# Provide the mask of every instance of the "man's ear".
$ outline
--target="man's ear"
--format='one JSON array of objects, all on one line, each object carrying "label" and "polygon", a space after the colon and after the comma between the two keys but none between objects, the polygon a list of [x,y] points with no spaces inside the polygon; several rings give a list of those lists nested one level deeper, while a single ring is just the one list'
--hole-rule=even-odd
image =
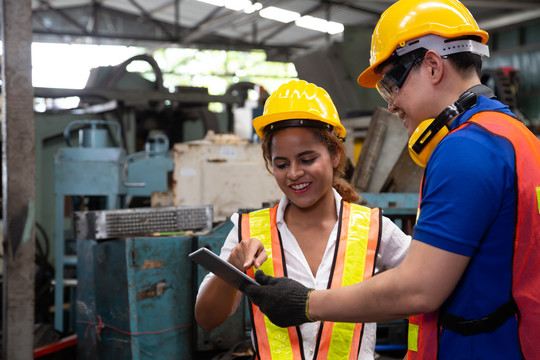
[{"label": "man's ear", "polygon": [[430,49],[426,54],[424,60],[425,65],[427,65],[429,73],[429,77],[432,83],[433,84],[437,84],[442,80],[444,73],[444,65],[442,57],[436,52]]}]

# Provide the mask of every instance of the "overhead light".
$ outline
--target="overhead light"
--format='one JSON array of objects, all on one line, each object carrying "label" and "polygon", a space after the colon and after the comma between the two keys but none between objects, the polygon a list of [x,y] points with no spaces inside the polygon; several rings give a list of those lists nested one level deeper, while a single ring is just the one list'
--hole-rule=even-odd
[{"label": "overhead light", "polygon": [[261,3],[257,2],[253,4],[252,5],[250,1],[250,4],[243,8],[244,13],[249,14],[253,13],[253,12],[261,10],[263,6]]},{"label": "overhead light", "polygon": [[479,21],[478,24],[480,28],[487,31],[511,25],[519,23],[540,17],[540,9],[528,10],[509,14],[489,20],[485,21]]},{"label": "overhead light", "polygon": [[261,9],[262,9],[262,4],[257,2],[258,3],[253,4],[250,0],[228,0],[226,4],[225,3],[225,7],[231,10],[239,11],[243,11],[248,14],[250,14]]},{"label": "overhead light", "polygon": [[334,34],[340,33],[344,31],[344,26],[343,24],[314,17],[306,15],[296,20],[295,23],[297,26],[317,31],[328,33],[333,35]]},{"label": "overhead light", "polygon": [[249,0],[228,0],[226,4],[225,3],[225,7],[231,10],[240,11],[247,7],[252,5],[251,1]]},{"label": "overhead light", "polygon": [[227,0],[197,0],[201,2],[202,2],[216,6],[217,6],[221,7],[225,5],[226,1]]},{"label": "overhead light", "polygon": [[271,6],[260,10],[259,14],[261,17],[285,23],[289,23],[296,20],[300,18],[300,14],[296,12],[283,9]]},{"label": "overhead light", "polygon": [[332,35],[344,32],[344,25],[341,23],[330,21],[328,21],[328,26],[327,33],[328,33]]},{"label": "overhead light", "polygon": [[198,1],[220,7],[225,7],[231,10],[238,11],[243,11],[248,14],[250,14],[261,9],[262,9],[262,4],[257,2],[253,4],[251,0],[198,0]]},{"label": "overhead light", "polygon": [[344,31],[344,25],[340,23],[326,20],[310,16],[301,16],[300,13],[272,6],[264,8],[262,4],[258,2],[254,3],[250,0],[198,0],[198,1],[220,7],[225,7],[231,10],[238,11],[242,11],[248,14],[258,11],[260,16],[267,19],[278,21],[284,23],[289,23],[294,21],[297,26],[334,35]]}]

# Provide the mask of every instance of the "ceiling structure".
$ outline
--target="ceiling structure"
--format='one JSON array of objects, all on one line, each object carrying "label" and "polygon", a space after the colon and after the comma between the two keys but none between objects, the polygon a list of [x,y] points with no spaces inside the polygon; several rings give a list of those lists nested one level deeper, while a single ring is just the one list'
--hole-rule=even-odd
[{"label": "ceiling structure", "polygon": [[[260,15],[260,9],[275,7],[296,12],[303,16],[309,16],[349,26],[373,28],[382,12],[395,1],[391,0],[268,0],[250,1],[255,7],[248,13],[242,10],[232,10],[234,4],[245,0],[32,0],[34,40],[48,42],[134,45],[153,48],[174,47],[190,47],[204,49],[246,50],[265,49],[269,60],[289,60],[296,55],[342,37],[343,33],[331,34],[296,26],[294,22],[285,23],[265,18]],[[462,0],[475,17],[481,28],[489,31],[513,26],[540,19],[540,0],[515,1],[509,0]],[[226,6],[213,5],[207,2],[220,3]]]}]

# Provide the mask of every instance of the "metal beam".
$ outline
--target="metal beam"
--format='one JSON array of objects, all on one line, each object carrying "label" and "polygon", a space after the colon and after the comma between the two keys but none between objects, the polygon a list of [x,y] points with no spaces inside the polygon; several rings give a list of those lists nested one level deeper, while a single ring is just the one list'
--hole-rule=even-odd
[{"label": "metal beam", "polygon": [[524,11],[513,13],[488,20],[483,21],[479,21],[480,28],[486,31],[503,28],[509,26],[517,24],[522,24],[527,21],[538,19],[540,18],[540,8],[535,8],[537,9]]},{"label": "metal beam", "polygon": [[[201,38],[216,31],[218,29],[225,27],[235,27],[233,26],[252,22],[258,18],[258,12],[254,12],[250,14],[246,14],[240,11],[229,10],[223,7],[217,7],[213,10],[193,27],[187,33],[182,40],[182,44],[187,44],[196,43]],[[268,5],[277,6],[285,1],[264,1],[262,0],[258,2],[261,3],[265,6]]]},{"label": "metal beam", "polygon": [[31,0],[1,0],[1,36],[3,53],[2,60],[2,163],[3,240],[4,252],[3,274],[2,335],[2,359],[13,360],[33,359],[34,321],[35,241],[35,168],[33,90],[31,80],[31,62],[32,20]]},{"label": "metal beam", "polygon": [[48,0],[40,0],[40,4],[46,7],[51,11],[56,13],[70,24],[74,26],[78,29],[82,31],[84,34],[89,35],[89,34],[85,28],[84,25],[80,24],[77,20],[74,19],[61,9],[56,8],[51,5]]},{"label": "metal beam", "polygon": [[237,18],[245,16],[252,16],[250,15],[246,15],[236,11],[220,7],[217,7],[206,17],[201,21],[182,38],[182,44],[188,44],[193,43],[200,39],[204,36],[212,33],[216,30],[226,25],[228,25],[232,22]]},{"label": "metal beam", "polygon": [[137,2],[134,0],[129,0],[129,2],[139,10],[143,18],[149,21],[155,25],[162,30],[169,41],[175,41],[174,37],[162,23],[153,18],[151,14],[142,6]]},{"label": "metal beam", "polygon": [[73,89],[45,88],[35,87],[35,97],[51,98],[74,97],[72,96],[89,99],[99,99],[104,102],[111,101],[121,102],[126,106],[148,106],[148,102],[158,102],[167,100],[186,104],[189,103],[199,103],[220,102],[233,104],[241,101],[240,97],[229,95],[215,95],[184,92],[181,91],[173,93],[166,91],[133,90],[123,89],[105,89],[101,88],[97,89],[88,88],[82,89]]}]

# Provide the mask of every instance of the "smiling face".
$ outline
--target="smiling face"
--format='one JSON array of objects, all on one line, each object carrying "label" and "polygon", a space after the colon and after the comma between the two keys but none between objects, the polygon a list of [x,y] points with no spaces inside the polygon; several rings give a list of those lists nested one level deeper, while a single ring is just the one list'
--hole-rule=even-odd
[{"label": "smiling face", "polygon": [[[408,72],[402,72],[403,78],[399,86],[392,87],[392,96],[387,97],[389,111],[398,115],[406,128],[410,138],[419,124],[425,120],[434,118],[447,106],[457,99],[456,94],[460,94],[470,86],[471,82],[465,81],[451,65],[448,59],[442,57],[435,51],[429,50],[420,57],[421,61],[412,62],[406,59],[403,60],[405,64],[415,63],[410,69],[405,66]],[[381,76],[393,79],[392,74],[396,63],[385,65],[381,70]],[[411,54],[415,56],[419,54]]]},{"label": "smiling face", "polygon": [[327,148],[314,133],[312,129],[295,127],[283,129],[275,133],[271,142],[271,159],[272,171],[278,185],[290,202],[300,208],[307,208],[315,206],[325,200],[333,199],[332,185],[334,174],[334,169],[338,166],[340,159],[339,152],[332,156]]},{"label": "smiling face", "polygon": [[[419,124],[426,119],[430,118],[429,105],[431,94],[426,91],[426,87],[423,76],[423,62],[413,67],[399,90],[393,95],[393,101],[388,102],[388,108],[392,113],[396,113],[400,118],[407,129],[408,137],[410,137]],[[392,68],[388,66],[382,70],[383,74]]]}]

